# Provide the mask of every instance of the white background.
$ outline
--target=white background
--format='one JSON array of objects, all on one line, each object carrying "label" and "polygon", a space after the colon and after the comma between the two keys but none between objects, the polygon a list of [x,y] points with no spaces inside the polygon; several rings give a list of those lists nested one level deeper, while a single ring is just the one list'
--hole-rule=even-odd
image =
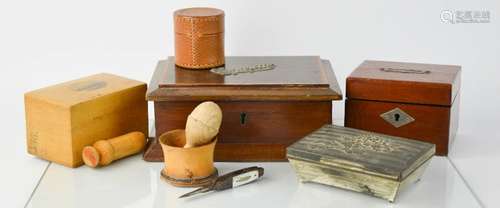
[{"label": "white background", "polygon": [[[499,177],[500,117],[499,109],[500,103],[500,18],[500,1],[365,1],[272,1],[268,0],[240,1],[212,1],[208,2],[159,0],[141,1],[110,0],[104,1],[93,0],[79,1],[58,0],[30,1],[24,0],[10,1],[0,0],[0,92],[2,96],[0,112],[1,139],[0,146],[0,199],[11,207],[19,207],[25,204],[46,167],[47,163],[26,154],[23,94],[30,90],[100,72],[108,72],[148,82],[158,60],[173,54],[173,37],[172,14],[175,9],[193,6],[214,6],[226,11],[226,55],[319,55],[323,58],[331,60],[339,82],[345,94],[345,77],[365,59],[462,65],[462,94],[459,136],[450,153],[451,160],[482,204],[491,207],[498,207],[500,181]],[[490,12],[492,22],[483,24],[449,24],[441,22],[440,15],[443,10],[486,10]],[[334,102],[334,119],[343,119],[343,102]]]}]

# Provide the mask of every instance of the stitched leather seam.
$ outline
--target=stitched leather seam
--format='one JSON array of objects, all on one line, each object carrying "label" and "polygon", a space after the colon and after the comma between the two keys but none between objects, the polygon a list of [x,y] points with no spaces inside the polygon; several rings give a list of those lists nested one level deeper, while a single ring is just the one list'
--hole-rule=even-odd
[{"label": "stitched leather seam", "polygon": [[175,21],[194,22],[197,22],[195,21],[202,22],[207,22],[218,21],[222,19],[223,18],[217,17],[206,17],[200,18],[184,17],[177,17],[176,16]]},{"label": "stitched leather seam", "polygon": [[181,64],[177,63],[177,65],[182,66],[197,66],[208,67],[219,66],[225,63],[223,62],[225,61],[220,61],[210,64]]},{"label": "stitched leather seam", "polygon": [[215,36],[213,37],[220,36],[222,33],[223,35],[223,32],[215,33],[206,33],[198,32],[194,34],[190,33],[181,33],[177,32],[174,34],[179,35],[191,37],[196,36],[194,37],[199,37],[201,34],[201,37],[210,37]]},{"label": "stitched leather seam", "polygon": [[[191,61],[192,63],[196,63],[197,62],[195,56],[197,56],[197,54],[194,54],[195,50],[195,38],[191,38]],[[195,34],[195,23],[196,23],[195,21],[191,21],[191,34]]]}]

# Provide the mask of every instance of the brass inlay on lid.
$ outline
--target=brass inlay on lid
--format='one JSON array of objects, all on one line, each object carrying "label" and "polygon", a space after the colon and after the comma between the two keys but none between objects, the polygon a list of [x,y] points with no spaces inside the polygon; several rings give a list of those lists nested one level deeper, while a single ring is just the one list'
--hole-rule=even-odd
[{"label": "brass inlay on lid", "polygon": [[253,73],[258,72],[271,70],[275,68],[277,66],[274,64],[259,64],[252,66],[248,66],[237,68],[233,68],[229,69],[224,67],[220,67],[214,68],[210,70],[211,72],[226,76],[233,75],[235,75],[243,73]]}]

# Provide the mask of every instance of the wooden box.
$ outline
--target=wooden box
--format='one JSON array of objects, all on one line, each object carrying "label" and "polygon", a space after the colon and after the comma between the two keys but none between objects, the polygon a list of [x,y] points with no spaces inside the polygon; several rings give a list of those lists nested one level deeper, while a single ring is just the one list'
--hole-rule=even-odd
[{"label": "wooden box", "polygon": [[144,97],[148,86],[144,83],[109,74],[98,74],[25,93],[25,100],[26,126],[27,132],[27,148],[29,153],[38,157],[70,167],[77,167],[83,164],[81,154],[84,146],[93,144],[97,140],[112,138],[133,131],[142,131],[146,136],[148,132],[147,103]]},{"label": "wooden box", "polygon": [[436,144],[436,155],[447,155],[449,146],[455,136],[458,126],[458,116],[460,99],[460,66],[407,63],[376,61],[365,61],[347,78],[346,85],[347,94],[346,105],[345,126],[360,129],[429,142]]},{"label": "wooden box", "polygon": [[287,156],[298,177],[301,182],[314,182],[329,185],[362,193],[386,199],[393,202],[400,190],[420,179],[420,178],[435,152],[435,145],[430,143],[407,139],[338,126],[326,125],[287,148]]},{"label": "wooden box", "polygon": [[[329,61],[322,60],[318,57],[310,57],[226,57],[226,64],[224,70],[237,70],[264,64],[274,64],[274,69],[249,73],[240,73],[236,75],[222,75],[209,70],[189,70],[176,67],[172,56],[168,60],[160,61],[154,74],[147,95],[147,100],[154,101],[155,115],[156,138],[166,131],[177,129],[184,129],[187,117],[197,104],[203,101],[214,101],[220,106],[223,112],[223,120],[214,154],[216,161],[282,161],[286,159],[285,147],[325,124],[332,122],[332,100],[343,99]],[[163,161],[161,148],[157,140],[150,140],[144,156],[145,161]]]}]

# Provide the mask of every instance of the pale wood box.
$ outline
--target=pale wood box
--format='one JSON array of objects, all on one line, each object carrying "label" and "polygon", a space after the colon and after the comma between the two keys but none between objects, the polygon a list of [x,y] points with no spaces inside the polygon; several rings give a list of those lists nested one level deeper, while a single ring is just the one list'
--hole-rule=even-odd
[{"label": "pale wood box", "polygon": [[145,83],[110,74],[97,74],[94,75],[32,91],[25,94],[25,104],[27,139],[27,148],[29,153],[44,159],[70,167],[77,167],[83,164],[81,153],[84,146],[93,144],[97,140],[112,138],[133,131],[140,131],[147,135],[148,127],[148,117],[147,103],[145,99],[145,94],[147,87]]},{"label": "pale wood box", "polygon": [[399,191],[414,182],[419,180],[435,152],[434,144],[355,129],[332,125],[325,125],[287,148],[287,156],[301,182],[315,182],[363,193],[388,200],[393,202]]}]

